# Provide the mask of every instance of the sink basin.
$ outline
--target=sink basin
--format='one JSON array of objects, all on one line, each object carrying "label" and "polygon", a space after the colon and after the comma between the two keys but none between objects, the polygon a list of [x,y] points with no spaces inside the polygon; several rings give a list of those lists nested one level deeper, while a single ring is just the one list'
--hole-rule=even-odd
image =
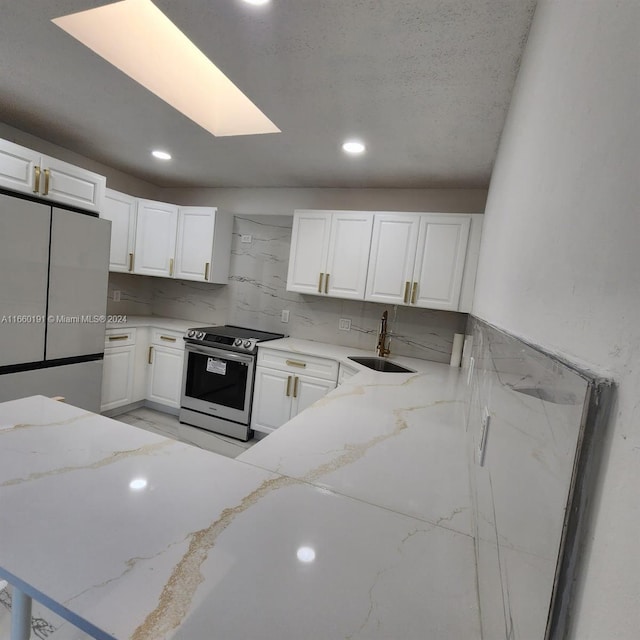
[{"label": "sink basin", "polygon": [[414,371],[406,368],[380,357],[348,357],[348,359],[374,370],[382,372],[414,373]]}]

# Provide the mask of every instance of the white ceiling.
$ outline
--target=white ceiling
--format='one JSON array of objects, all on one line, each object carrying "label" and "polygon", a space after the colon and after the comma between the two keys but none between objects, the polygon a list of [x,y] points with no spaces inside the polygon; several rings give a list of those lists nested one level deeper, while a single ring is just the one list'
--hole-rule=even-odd
[{"label": "white ceiling", "polygon": [[[273,0],[270,6],[257,10],[238,0],[155,0],[155,4],[283,131],[278,134],[215,138],[56,27],[51,18],[109,3],[89,0],[0,0],[0,121],[160,186],[414,187],[487,187],[523,48],[536,0]],[[339,149],[343,138],[356,135],[366,141],[369,153],[359,158],[346,157]],[[151,148],[168,148],[175,159],[165,164],[149,157]]]}]

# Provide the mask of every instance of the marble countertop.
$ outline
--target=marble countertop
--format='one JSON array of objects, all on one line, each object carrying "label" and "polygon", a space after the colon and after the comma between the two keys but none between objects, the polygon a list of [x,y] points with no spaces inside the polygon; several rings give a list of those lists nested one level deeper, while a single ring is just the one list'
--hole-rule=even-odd
[{"label": "marble countertop", "polygon": [[440,526],[471,536],[471,510],[464,421],[464,404],[461,394],[464,377],[456,367],[401,356],[390,360],[414,369],[414,373],[379,373],[347,359],[356,350],[293,339],[269,342],[268,348],[279,348],[301,354],[325,356],[347,363],[360,371],[313,405],[239,456],[239,460]]},{"label": "marble countertop", "polygon": [[[440,504],[443,487],[459,472],[438,461],[452,456],[435,452],[457,428],[446,414],[454,408],[457,374],[445,366],[424,374],[394,374],[391,382],[346,384],[257,445],[246,460],[232,460],[39,396],[0,404],[0,576],[14,582],[94,637],[140,640],[222,638],[226,640],[255,638],[364,639],[480,638],[476,588],[474,545],[459,514],[461,495],[453,505]],[[337,418],[321,437],[318,415]],[[272,442],[286,447],[276,461]],[[376,466],[378,479],[369,475]]]}]

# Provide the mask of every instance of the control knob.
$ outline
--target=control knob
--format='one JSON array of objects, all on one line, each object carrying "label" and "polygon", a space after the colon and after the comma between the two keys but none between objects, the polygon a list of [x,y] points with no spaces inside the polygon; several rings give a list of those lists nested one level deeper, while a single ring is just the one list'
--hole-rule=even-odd
[{"label": "control knob", "polygon": [[193,330],[188,330],[187,333],[187,337],[191,338],[194,337],[195,333],[197,333]]},{"label": "control knob", "polygon": [[206,334],[202,331],[198,331],[196,335],[196,338],[200,340],[204,339],[205,335]]},{"label": "control knob", "polygon": [[234,342],[234,346],[242,346],[243,341],[242,340],[241,338],[236,338]]},{"label": "control knob", "polygon": [[244,343],[244,347],[248,349],[251,348],[252,344],[250,340],[245,340]]}]

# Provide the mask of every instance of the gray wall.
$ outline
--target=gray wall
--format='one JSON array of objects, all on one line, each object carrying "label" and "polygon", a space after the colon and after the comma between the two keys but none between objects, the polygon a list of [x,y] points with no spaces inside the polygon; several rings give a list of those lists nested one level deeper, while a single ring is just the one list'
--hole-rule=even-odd
[{"label": "gray wall", "polygon": [[259,215],[263,214],[292,215],[296,208],[392,211],[408,211],[462,213],[483,213],[488,192],[484,189],[341,189],[319,188],[220,188],[216,189],[162,189],[158,195],[159,199],[182,204],[215,206],[243,215]]}]

